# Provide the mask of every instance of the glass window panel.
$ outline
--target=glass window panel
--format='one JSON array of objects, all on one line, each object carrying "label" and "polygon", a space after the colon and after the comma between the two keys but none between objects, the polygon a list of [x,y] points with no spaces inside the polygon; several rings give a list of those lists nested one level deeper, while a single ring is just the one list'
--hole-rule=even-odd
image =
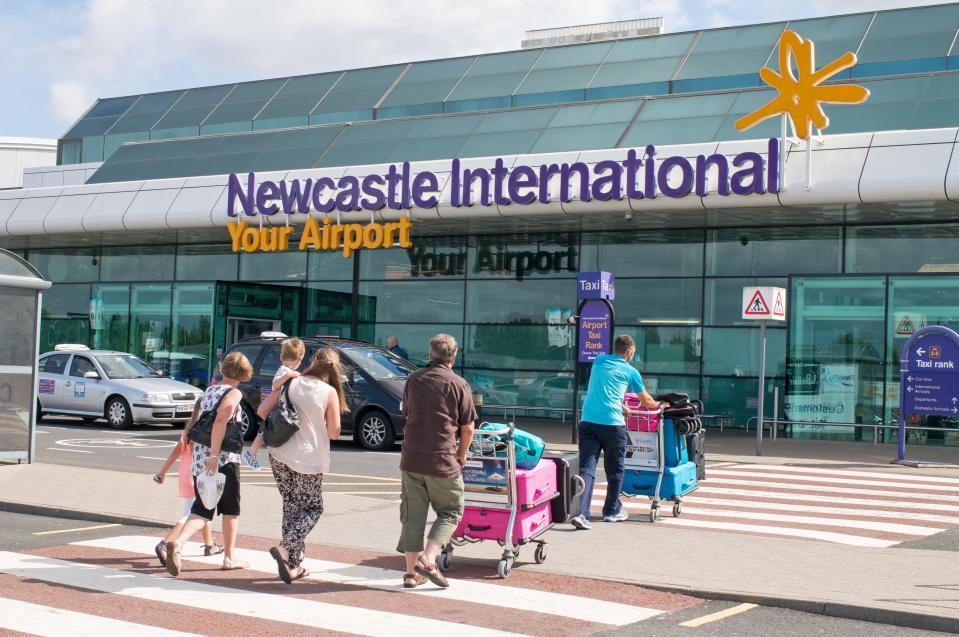
[{"label": "glass window panel", "polygon": [[474,57],[462,58],[414,63],[383,101],[382,107],[439,102],[444,100],[475,59]]},{"label": "glass window panel", "polygon": [[704,31],[678,74],[677,79],[699,78],[745,74],[755,74],[765,63],[786,23],[769,24],[728,28]]},{"label": "glass window panel", "polygon": [[308,279],[313,280],[342,280],[353,281],[353,259],[344,258],[340,251],[327,251],[309,250],[308,255]]},{"label": "glass window panel", "polygon": [[511,95],[540,55],[542,50],[537,49],[480,56],[455,88],[448,100],[476,100],[480,98],[494,97]]},{"label": "glass window panel", "polygon": [[134,104],[125,113],[109,131],[111,135],[149,131],[160,119],[177,101],[186,92],[181,90],[144,95]]},{"label": "glass window panel", "polygon": [[404,279],[440,279],[463,278],[467,267],[465,238],[450,238],[423,237],[414,239],[412,247],[362,251],[360,262],[360,278],[393,280]]},{"label": "glass window panel", "polygon": [[51,249],[31,250],[28,254],[28,261],[42,274],[44,278],[55,283],[80,282],[97,281],[99,274],[99,248],[81,248],[79,249]]},{"label": "glass window panel", "polygon": [[533,153],[596,148],[610,148],[614,147],[639,106],[639,101],[569,106],[559,108],[548,126],[532,149]]},{"label": "glass window panel", "polygon": [[611,42],[598,42],[589,44],[567,46],[549,49],[539,58],[516,92],[517,95],[585,88],[612,47]]},{"label": "glass window panel", "polygon": [[43,292],[41,315],[41,329],[40,352],[51,351],[56,344],[64,343],[88,344],[89,340],[89,329],[90,285],[76,285],[58,284]]},{"label": "glass window panel", "polygon": [[472,236],[469,240],[469,277],[476,278],[522,279],[527,278],[575,278],[578,271],[578,236],[570,233],[494,236]]},{"label": "glass window panel", "polygon": [[73,139],[104,134],[111,128],[128,108],[136,102],[139,96],[129,96],[117,98],[98,100],[86,115],[62,137],[66,139]]},{"label": "glass window panel", "polygon": [[[704,406],[707,414],[729,416],[733,418],[733,427],[740,428],[744,427],[748,419],[756,417],[758,405],[758,379],[704,377],[702,381]],[[767,418],[772,416],[773,408],[774,389],[778,386],[780,397],[784,396],[784,380],[767,378],[764,402],[764,414]],[[780,406],[780,416],[784,412]],[[754,422],[751,426],[754,432]]]},{"label": "glass window panel", "polygon": [[[748,286],[768,286],[784,288],[788,287],[788,280],[780,278],[724,278],[722,279],[706,279],[705,284],[705,301],[704,324],[709,325],[729,326],[734,325],[754,325],[754,321],[749,319],[742,319],[742,288]],[[769,327],[777,327],[776,322],[770,322]]]},{"label": "glass window panel", "polygon": [[284,83],[286,79],[280,78],[255,82],[241,83],[212,111],[202,123],[201,134],[214,131],[213,125],[220,124],[242,122],[247,124],[262,108]]},{"label": "glass window panel", "polygon": [[[205,386],[210,380],[210,345],[212,341],[213,297],[213,285],[181,284],[174,286],[173,321],[173,340],[171,349],[167,353],[166,362],[163,369],[177,380],[197,386]],[[154,354],[154,361],[163,361],[162,353],[158,352]]]},{"label": "glass window panel", "polygon": [[91,328],[93,336],[92,340],[94,348],[127,351],[129,344],[130,304],[130,289],[128,284],[113,284],[111,285],[94,285],[91,300],[92,317]]},{"label": "glass window panel", "polygon": [[84,163],[104,161],[104,136],[93,136],[91,137],[84,137],[82,141],[82,162]]},{"label": "glass window panel", "polygon": [[230,246],[225,245],[181,245],[177,246],[176,269],[176,280],[217,280],[232,281],[237,279],[238,255],[232,252]]},{"label": "glass window panel", "polygon": [[172,290],[170,285],[131,285],[131,328],[130,351],[156,367],[162,368],[169,354],[171,338],[171,318]]},{"label": "glass window panel", "polygon": [[642,376],[644,384],[648,392],[655,396],[667,393],[685,393],[692,399],[696,399],[700,397],[700,376],[694,376],[650,375],[643,373]]},{"label": "glass window panel", "polygon": [[913,120],[919,104],[929,84],[929,77],[917,77],[892,80],[861,82],[860,84],[871,91],[870,99],[865,104],[833,108],[830,112],[829,133],[842,133],[911,128]]},{"label": "glass window panel", "polygon": [[467,322],[474,323],[526,324],[550,324],[561,325],[576,310],[576,284],[574,280],[512,280],[510,281],[470,281],[467,287]]},{"label": "glass window panel", "polygon": [[695,32],[689,32],[662,36],[640,38],[617,41],[609,55],[591,82],[590,87],[614,86],[658,82],[669,80],[695,37]]},{"label": "glass window panel", "polygon": [[636,342],[636,355],[631,364],[645,376],[646,373],[699,373],[702,350],[702,330],[698,327],[676,326],[636,327],[623,327],[618,324],[618,304],[616,335],[627,334],[633,337]]},{"label": "glass window panel", "polygon": [[6,288],[3,293],[4,309],[4,337],[0,343],[0,385],[3,389],[0,399],[0,407],[4,414],[3,426],[0,430],[0,448],[5,452],[28,452],[31,446],[33,414],[36,397],[34,393],[34,367],[36,363],[35,338],[38,318],[36,315],[36,294],[33,290]]},{"label": "glass window panel", "polygon": [[805,228],[727,228],[708,231],[706,275],[759,276],[784,275],[798,273],[822,273],[839,272],[841,267],[841,229],[837,227]]},{"label": "glass window panel", "polygon": [[701,142],[714,139],[726,116],[736,100],[736,94],[718,94],[714,95],[688,96],[647,100],[635,121],[628,131],[620,145],[624,147],[641,146],[648,144]]},{"label": "glass window panel", "polygon": [[952,4],[944,6],[923,7],[877,13],[874,21],[858,53],[859,63],[867,63],[881,61],[944,56],[948,54],[959,23],[959,6]]},{"label": "glass window panel", "polygon": [[401,281],[375,282],[371,281],[359,283],[359,321],[368,323],[377,322],[453,323],[463,321],[463,306],[464,286],[461,281]]},{"label": "glass window panel", "polygon": [[816,422],[854,422],[873,423],[882,418],[886,300],[885,281],[880,277],[811,278],[793,279],[790,302],[792,306],[790,328],[790,389],[786,403],[786,414],[792,419]]},{"label": "glass window panel", "polygon": [[[759,90],[739,93],[730,108],[729,112],[715,136],[715,140],[725,140],[742,139],[744,134],[735,128],[735,122],[741,117],[754,111],[775,97],[775,91],[767,90]],[[777,137],[780,133],[778,118],[772,118],[753,127],[745,133],[749,138],[760,138]]]},{"label": "glass window panel", "polygon": [[[512,370],[498,371],[474,369],[467,369],[462,373],[474,390],[484,394],[484,418],[493,419],[501,416],[505,419],[513,417],[512,410],[505,413],[495,411],[495,405],[530,405],[542,408],[532,413],[538,416],[551,416],[559,419],[559,412],[542,412],[543,407],[572,410],[572,387],[573,377],[571,372],[557,371],[534,371]],[[567,413],[567,422],[565,426],[568,432],[571,413]],[[517,416],[524,416],[529,414],[518,411]]]},{"label": "glass window panel", "polygon": [[410,361],[417,366],[425,366],[429,359],[429,342],[432,337],[441,333],[449,334],[455,338],[460,347],[460,353],[456,362],[458,367],[461,363],[464,355],[463,324],[412,324],[378,323],[376,324],[364,324],[359,327],[359,339],[387,348],[387,339],[391,336],[397,337],[400,346],[408,352]]},{"label": "glass window panel", "polygon": [[166,112],[153,128],[154,131],[159,131],[192,127],[198,128],[203,119],[228,95],[235,85],[222,85],[217,86],[188,89],[175,105]]},{"label": "glass window panel", "polygon": [[[321,121],[338,121],[322,117],[314,118],[313,116],[344,114],[344,119],[349,119],[351,114],[361,112],[371,112],[372,109],[404,69],[404,64],[390,66],[347,71],[316,107],[311,116],[311,123],[321,123]],[[367,117],[357,119],[371,119],[371,115]]]},{"label": "glass window panel", "polygon": [[174,272],[174,246],[138,246],[127,248],[103,248],[101,259],[102,259],[100,279],[106,281],[172,280]]},{"label": "glass window panel", "polygon": [[649,277],[668,277],[701,276],[703,271],[703,230],[657,230],[655,231],[583,233],[582,238],[582,260],[580,266],[580,271],[609,271],[620,277],[634,276]]},{"label": "glass window panel", "polygon": [[[464,348],[464,364],[474,367],[501,369],[543,369],[572,370],[575,350],[575,328],[564,323],[547,325],[502,325],[488,324],[467,326],[467,338]],[[567,388],[571,402],[572,382]],[[529,401],[536,397],[528,396]]]},{"label": "glass window panel", "polygon": [[[750,328],[703,328],[703,373],[739,376],[758,376],[759,370],[760,331],[758,325]],[[782,329],[768,329],[767,334],[766,357],[766,376],[785,376],[785,368],[787,331]]]},{"label": "glass window panel", "polygon": [[349,324],[352,319],[352,282],[345,281],[343,282],[311,282],[307,284],[307,297],[306,320],[332,324]]},{"label": "glass window panel", "polygon": [[[836,16],[794,21],[788,23],[787,28],[797,33],[805,39],[814,40],[817,66],[821,66],[839,57],[849,51],[856,52],[872,19],[872,13],[865,13],[856,15]],[[777,41],[770,59],[770,65],[778,68],[779,47]]]},{"label": "glass window panel", "polygon": [[301,281],[306,279],[307,253],[298,249],[284,252],[257,252],[240,254],[240,281]]},{"label": "glass window panel", "polygon": [[280,125],[285,121],[301,121],[301,125],[306,125],[310,112],[343,74],[342,72],[320,74],[292,77],[276,94],[257,117],[253,127],[258,129],[273,121]]},{"label": "glass window panel", "polygon": [[631,279],[617,277],[615,308],[617,325],[675,323],[699,325],[701,321],[702,311],[702,279],[672,279],[667,282],[654,279]]},{"label": "glass window panel", "polygon": [[335,336],[343,338],[352,338],[351,325],[347,323],[307,322],[304,333],[309,335],[330,336]]},{"label": "glass window panel", "polygon": [[128,142],[149,141],[149,133],[145,131],[136,133],[114,134],[107,135],[103,138],[104,154],[104,159],[108,159],[121,145]]},{"label": "glass window panel", "polygon": [[61,149],[61,159],[60,163],[63,165],[79,163],[81,162],[81,152],[82,142],[62,142]]},{"label": "glass window panel", "polygon": [[943,225],[854,227],[847,228],[846,259],[846,271],[851,273],[918,272],[959,271],[959,225]]}]

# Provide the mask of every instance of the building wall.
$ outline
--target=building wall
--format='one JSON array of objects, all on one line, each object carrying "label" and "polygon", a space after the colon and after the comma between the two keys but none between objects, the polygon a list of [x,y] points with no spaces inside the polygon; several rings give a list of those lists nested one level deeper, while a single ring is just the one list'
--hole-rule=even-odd
[{"label": "building wall", "polygon": [[25,168],[56,165],[56,140],[25,138],[18,138],[0,137],[0,188],[14,188],[23,186],[23,172]]},{"label": "building wall", "polygon": [[[290,286],[304,289],[297,320],[300,334],[350,335],[382,345],[394,334],[415,359],[426,360],[428,338],[439,331],[450,333],[462,344],[460,371],[486,395],[486,403],[571,408],[572,332],[562,319],[575,311],[576,271],[607,269],[617,275],[616,329],[637,339],[637,366],[654,391],[684,391],[704,399],[709,413],[729,415],[739,427],[755,414],[758,366],[758,327],[740,319],[741,287],[754,284],[790,287],[793,307],[789,325],[769,325],[767,414],[772,415],[772,387],[780,387],[780,414],[825,424],[795,429],[795,435],[872,438],[872,431],[835,430],[829,423],[852,422],[871,424],[893,421],[898,403],[895,353],[906,336],[896,332],[901,319],[959,325],[959,308],[942,301],[959,293],[959,264],[952,263],[959,248],[959,224],[902,226],[741,228],[419,238],[413,248],[361,252],[351,261],[330,253],[283,253],[231,254],[227,245],[176,245],[30,250],[26,257],[56,284],[45,296],[41,348],[65,341],[129,350],[163,367],[177,353],[193,358],[184,379],[205,383],[213,350],[213,324],[218,322],[215,280]],[[853,373],[844,389],[814,391],[789,377],[814,368],[817,374]],[[262,301],[270,305],[272,291],[263,290]]]}]

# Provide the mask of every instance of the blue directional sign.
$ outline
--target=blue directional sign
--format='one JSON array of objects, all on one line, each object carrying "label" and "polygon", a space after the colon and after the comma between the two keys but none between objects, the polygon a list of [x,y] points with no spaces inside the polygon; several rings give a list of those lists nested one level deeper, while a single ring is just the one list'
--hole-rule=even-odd
[{"label": "blue directional sign", "polygon": [[902,393],[904,410],[908,413],[947,416],[959,415],[959,347],[945,334],[933,333],[916,340],[909,353],[907,369],[902,370]]}]

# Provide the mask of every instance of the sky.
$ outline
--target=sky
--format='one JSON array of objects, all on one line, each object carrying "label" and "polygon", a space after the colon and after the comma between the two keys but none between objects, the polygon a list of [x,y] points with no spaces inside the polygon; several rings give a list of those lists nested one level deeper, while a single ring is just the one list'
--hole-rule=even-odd
[{"label": "sky", "polygon": [[935,0],[505,0],[466,2],[451,0],[357,0],[335,2],[319,0],[0,0],[0,136],[57,138],[100,97],[106,97],[498,51],[518,49],[525,30],[649,17],[664,17],[667,32],[940,3]]}]

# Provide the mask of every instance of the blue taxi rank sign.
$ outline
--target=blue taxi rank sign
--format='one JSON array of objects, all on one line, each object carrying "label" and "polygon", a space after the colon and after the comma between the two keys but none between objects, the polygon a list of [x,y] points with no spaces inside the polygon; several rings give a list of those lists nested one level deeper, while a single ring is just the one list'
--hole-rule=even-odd
[{"label": "blue taxi rank sign", "polygon": [[897,460],[905,460],[906,414],[916,414],[949,417],[959,417],[959,334],[947,327],[937,325],[923,328],[915,332],[903,347],[900,358],[900,409]]}]

